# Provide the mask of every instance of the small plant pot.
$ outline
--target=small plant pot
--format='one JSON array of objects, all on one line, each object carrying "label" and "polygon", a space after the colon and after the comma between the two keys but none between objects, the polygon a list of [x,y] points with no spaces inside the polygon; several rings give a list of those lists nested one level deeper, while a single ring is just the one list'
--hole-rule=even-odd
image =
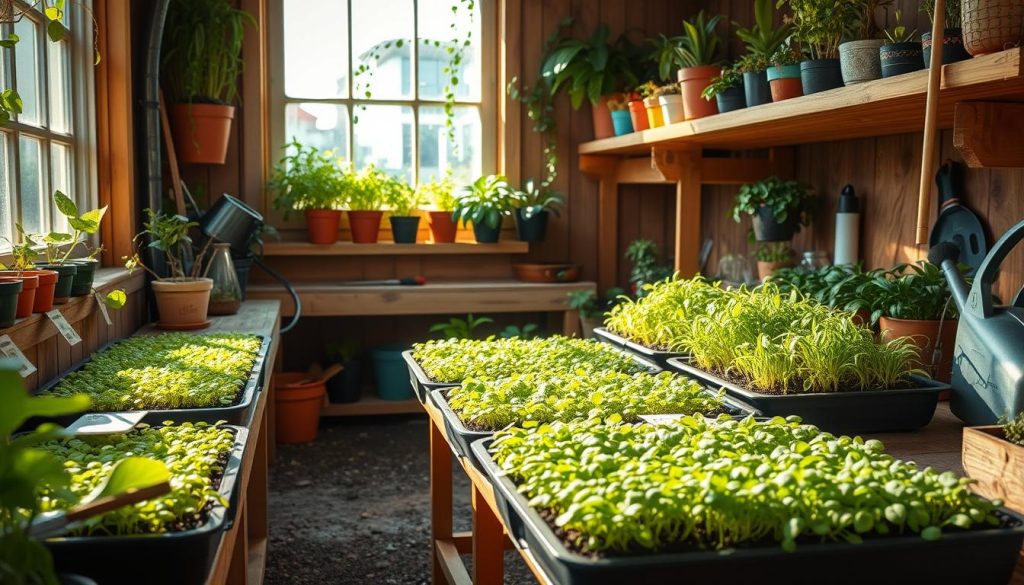
[{"label": "small plant pot", "polygon": [[353,403],[358,401],[361,397],[362,390],[361,383],[361,363],[357,360],[350,360],[343,364],[344,368],[340,373],[327,380],[326,387],[329,399],[331,403]]},{"label": "small plant pot", "polygon": [[785,101],[784,100],[802,96],[803,92],[799,65],[788,65],[784,66],[775,66],[767,68],[766,75],[770,85],[770,90],[773,102]]},{"label": "small plant pot", "polygon": [[23,282],[21,279],[8,277],[0,277],[0,329],[12,326],[17,318],[17,314],[19,297],[23,287]]},{"label": "small plant pot", "polygon": [[314,442],[317,436],[320,414],[325,394],[325,383],[318,380],[311,380],[306,373],[274,373],[275,425],[276,440],[280,443],[297,444]]},{"label": "small plant pot", "polygon": [[922,53],[922,46],[920,42],[904,42],[906,43],[884,44],[880,49],[882,76],[886,78],[917,71],[924,69]]},{"label": "small plant pot", "polygon": [[658,98],[653,97],[643,99],[648,121],[649,128],[657,128],[663,126],[665,123],[662,111]]},{"label": "small plant pot", "polygon": [[662,110],[662,114],[665,125],[681,122],[686,120],[683,105],[682,96],[677,94],[658,96],[659,103]]},{"label": "small plant pot", "polygon": [[54,271],[58,273],[58,278],[54,288],[54,304],[63,304],[70,298],[74,277],[78,270],[78,266],[70,263],[62,264],[36,263],[36,268],[49,271]]},{"label": "small plant pot", "polygon": [[70,262],[78,267],[74,277],[71,289],[71,297],[85,296],[92,293],[96,269],[99,264],[97,260],[75,260]]},{"label": "small plant pot", "polygon": [[360,244],[372,244],[377,243],[379,235],[380,227],[383,215],[383,211],[358,210],[347,210],[353,243]]},{"label": "small plant pot", "polygon": [[730,88],[716,95],[717,108],[720,114],[746,108],[746,97],[743,85]]},{"label": "small plant pot", "polygon": [[0,272],[0,277],[16,279],[22,281],[22,287],[17,299],[16,318],[20,319],[29,317],[33,312],[36,297],[39,286],[39,276],[27,272],[11,271]]},{"label": "small plant pot", "polygon": [[473,232],[477,243],[496,243],[499,241],[501,230],[500,223],[496,228],[483,223],[473,223]]},{"label": "small plant pot", "polygon": [[[908,337],[917,349],[917,358],[913,365],[927,372],[930,377],[943,382],[950,382],[952,370],[952,362],[958,324],[957,320],[943,320],[940,334],[940,320],[904,320],[884,316],[879,319],[880,338],[885,341],[901,337]],[[932,367],[932,358],[937,342],[941,343],[941,354],[936,365]]]},{"label": "small plant pot", "polygon": [[54,293],[59,276],[57,272],[52,270],[25,270],[23,271],[4,271],[0,272],[0,277],[32,276],[37,277],[38,285],[34,292],[34,300],[30,313],[43,313],[53,309]]},{"label": "small plant pot", "polygon": [[179,163],[188,164],[224,164],[226,157],[232,122],[235,114],[235,107],[226,105],[193,103],[194,104],[172,104],[169,108],[169,118],[175,150]]},{"label": "small plant pot", "polygon": [[631,113],[627,110],[615,110],[610,112],[614,130],[614,134],[617,136],[633,133],[634,129],[632,124]]},{"label": "small plant pot", "polygon": [[649,121],[648,121],[646,108],[644,102],[640,100],[635,100],[628,103],[632,126],[635,131],[641,131],[649,129]]},{"label": "small plant pot", "polygon": [[839,59],[817,59],[804,61],[800,63],[801,82],[804,95],[809,95],[837,88],[843,87],[843,81]]},{"label": "small plant pot", "polygon": [[529,218],[525,218],[522,208],[515,211],[515,218],[517,234],[520,241],[529,242],[539,242],[545,239],[548,220],[550,214],[547,210],[543,210]]},{"label": "small plant pot", "polygon": [[683,108],[686,120],[696,119],[713,115],[718,113],[717,102],[705,100],[700,96],[710,83],[713,78],[721,74],[721,66],[701,66],[680,69],[677,74],[681,89],[683,104]]},{"label": "small plant pot", "polygon": [[417,240],[418,228],[420,220],[420,216],[390,216],[389,220],[391,225],[394,243],[399,244],[415,244]]},{"label": "small plant pot", "polygon": [[757,264],[760,281],[764,281],[773,275],[778,269],[783,268],[795,266],[795,262],[791,260],[772,262],[767,262],[758,260]]},{"label": "small plant pot", "polygon": [[848,86],[881,78],[881,66],[879,50],[883,43],[880,39],[850,41],[839,45],[841,73],[844,84]]},{"label": "small plant pot", "polygon": [[963,44],[968,53],[975,56],[997,52],[1019,45],[1024,41],[1024,4],[1019,0],[963,0],[961,7],[963,26]]},{"label": "small plant pot", "polygon": [[[971,58],[971,56],[964,47],[962,29],[958,28],[951,28],[949,29],[944,29],[942,52],[942,64],[948,64],[963,61]],[[929,32],[921,34],[921,39],[923,55],[923,66],[927,69],[930,65],[932,42],[932,34]]]},{"label": "small plant pot", "polygon": [[457,234],[457,224],[453,218],[451,211],[428,211],[429,223],[433,243],[455,243]]},{"label": "small plant pot", "polygon": [[759,72],[745,72],[743,78],[744,82],[743,84],[746,104],[747,108],[772,102],[771,90],[766,71]]},{"label": "small plant pot", "polygon": [[607,104],[609,100],[618,96],[613,95],[607,96],[603,96],[599,98],[596,104],[591,103],[591,109],[594,134],[594,139],[602,139],[611,137],[615,135],[610,111]]},{"label": "small plant pot", "polygon": [[403,345],[387,345],[374,348],[370,351],[373,363],[377,394],[380,399],[385,400],[397,401],[410,399],[414,397],[412,386],[409,379],[407,366],[401,354],[409,348]]},{"label": "small plant pot", "polygon": [[309,241],[314,244],[323,245],[330,245],[337,242],[341,215],[341,211],[337,210],[306,210],[304,213],[307,225]]},{"label": "small plant pot", "polygon": [[797,230],[798,224],[798,218],[794,214],[790,214],[785,222],[781,223],[777,222],[771,208],[762,205],[756,214],[752,216],[752,226],[754,230],[755,240],[759,242],[772,242],[791,241]]},{"label": "small plant pot", "polygon": [[164,328],[178,328],[182,329],[197,328],[202,328],[208,325],[208,312],[210,297],[214,282],[209,278],[173,278],[152,281],[152,285],[159,315],[159,325]]}]

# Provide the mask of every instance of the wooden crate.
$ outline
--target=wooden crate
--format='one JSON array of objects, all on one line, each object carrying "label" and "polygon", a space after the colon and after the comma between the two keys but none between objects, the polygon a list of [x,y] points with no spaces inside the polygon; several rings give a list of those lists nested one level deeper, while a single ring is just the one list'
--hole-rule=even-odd
[{"label": "wooden crate", "polygon": [[976,493],[991,499],[1000,498],[1006,506],[1024,514],[1024,447],[1016,445],[1004,439],[1003,426],[985,426],[981,427],[967,427],[963,429],[962,464],[966,474],[977,482],[972,488]]}]

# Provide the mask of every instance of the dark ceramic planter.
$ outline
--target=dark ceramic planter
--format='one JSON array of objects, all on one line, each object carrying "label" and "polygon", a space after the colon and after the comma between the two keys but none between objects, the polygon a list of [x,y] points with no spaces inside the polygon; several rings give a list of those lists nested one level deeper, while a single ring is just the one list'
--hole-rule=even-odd
[{"label": "dark ceramic planter", "polygon": [[906,42],[883,45],[880,49],[880,55],[883,79],[924,69],[922,53],[922,46],[920,42]]},{"label": "dark ceramic planter", "polygon": [[74,277],[71,289],[71,296],[86,296],[90,294],[93,288],[96,269],[98,265],[98,261],[94,260],[76,260],[71,262],[77,266],[77,270]]},{"label": "dark ceramic planter", "polygon": [[0,329],[8,327],[14,324],[17,315],[18,299],[23,287],[23,283],[20,279],[14,278],[0,277]]},{"label": "dark ceramic planter", "polygon": [[744,88],[746,107],[752,107],[772,102],[771,91],[766,71],[760,72],[744,72]]},{"label": "dark ceramic planter", "polygon": [[798,217],[791,213],[784,224],[777,222],[771,209],[764,206],[758,209],[758,213],[753,216],[752,222],[756,240],[773,242],[778,241],[787,241],[791,240],[796,232],[798,225]]},{"label": "dark ceramic planter", "polygon": [[546,209],[534,215],[530,219],[525,218],[522,209],[517,209],[515,213],[515,219],[518,237],[520,241],[529,242],[539,242],[545,239],[549,213]]},{"label": "dark ceramic planter", "polygon": [[340,373],[326,381],[326,389],[331,403],[352,403],[358,401],[361,397],[361,363],[357,360],[349,360],[343,364],[344,368]]},{"label": "dark ceramic planter", "polygon": [[716,95],[717,102],[719,113],[723,113],[746,108],[746,97],[744,87],[742,85],[730,88]]},{"label": "dark ceramic planter", "polygon": [[[942,64],[948,64],[970,59],[971,55],[966,50],[963,43],[962,29],[958,28],[944,29],[942,53]],[[932,41],[932,34],[929,32],[921,35],[924,68],[928,68],[930,64]]]},{"label": "dark ceramic planter", "polygon": [[500,233],[500,224],[496,227],[492,227],[483,223],[473,223],[473,230],[475,238],[478,243],[496,243],[499,241]]},{"label": "dark ceramic planter", "polygon": [[56,304],[61,304],[67,301],[71,294],[75,276],[80,266],[70,263],[64,264],[36,263],[36,267],[40,269],[57,271],[59,275],[54,294]]},{"label": "dark ceramic planter", "polygon": [[389,219],[391,225],[394,244],[415,244],[417,239],[418,227],[420,220],[420,216],[391,216]]},{"label": "dark ceramic planter", "polygon": [[800,62],[801,83],[804,95],[808,95],[830,90],[844,86],[839,59],[819,59]]}]

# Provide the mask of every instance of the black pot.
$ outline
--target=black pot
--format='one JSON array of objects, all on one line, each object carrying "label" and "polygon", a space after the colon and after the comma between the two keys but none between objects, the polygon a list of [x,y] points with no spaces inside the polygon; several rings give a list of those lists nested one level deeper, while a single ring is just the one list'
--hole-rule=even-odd
[{"label": "black pot", "polygon": [[756,240],[773,242],[778,241],[788,241],[792,239],[798,228],[798,215],[791,212],[784,223],[778,223],[771,208],[763,205],[754,216],[752,221]]},{"label": "black pot", "polygon": [[759,72],[744,72],[744,87],[746,106],[751,107],[772,102],[770,84],[768,80],[766,71]]},{"label": "black pot", "polygon": [[95,580],[80,575],[67,573],[61,573],[57,575],[58,583],[61,585],[98,585]]},{"label": "black pot", "polygon": [[55,301],[59,304],[67,301],[70,296],[76,273],[79,269],[78,265],[70,263],[64,264],[36,263],[38,269],[52,270],[58,272],[58,280],[55,286]]},{"label": "black pot", "polygon": [[880,56],[883,79],[923,69],[922,44],[918,42],[902,42],[904,43],[885,44],[880,49]]},{"label": "black pot", "polygon": [[249,247],[263,220],[262,215],[242,201],[230,195],[223,194],[199,220],[199,227],[203,234],[214,237],[217,241],[230,244],[232,251],[236,254],[244,254],[249,252]]},{"label": "black pot", "polygon": [[77,270],[74,277],[70,292],[71,296],[86,296],[92,293],[95,275],[95,271],[98,265],[98,261],[94,260],[75,260],[70,262],[77,266]]},{"label": "black pot", "polygon": [[478,243],[496,243],[499,241],[500,233],[500,224],[496,227],[492,227],[482,222],[478,223],[473,222],[473,230],[475,238]]},{"label": "black pot", "polygon": [[420,216],[390,216],[389,220],[391,225],[394,243],[399,244],[415,244],[417,239],[418,227],[420,220]]},{"label": "black pot", "polygon": [[240,288],[242,301],[246,301],[246,292],[249,275],[254,260],[252,256],[246,255],[235,257],[234,255],[232,259],[238,281]]},{"label": "black pot", "polygon": [[837,88],[844,86],[839,59],[818,59],[800,62],[801,82],[804,96]]},{"label": "black pot", "polygon": [[361,363],[357,360],[351,360],[344,363],[344,369],[337,375],[329,379],[326,383],[326,389],[331,403],[352,403],[358,401],[361,397]]},{"label": "black pot", "polygon": [[524,210],[518,208],[515,213],[515,221],[519,240],[526,242],[539,242],[545,239],[549,213],[547,210],[543,210],[528,219],[524,217]]},{"label": "black pot", "polygon": [[[971,55],[964,48],[961,28],[952,28],[950,29],[944,29],[942,55],[942,64],[948,64],[970,59]],[[930,65],[932,41],[931,43],[932,34],[929,32],[921,35],[923,55],[923,67],[927,69]]]},{"label": "black pot", "polygon": [[719,113],[723,113],[746,108],[746,97],[744,87],[740,85],[728,89],[716,95],[717,102]]}]

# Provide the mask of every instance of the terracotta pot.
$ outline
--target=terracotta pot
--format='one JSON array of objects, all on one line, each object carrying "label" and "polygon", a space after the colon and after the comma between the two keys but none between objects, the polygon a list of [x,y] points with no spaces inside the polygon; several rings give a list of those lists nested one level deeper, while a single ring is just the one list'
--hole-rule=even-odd
[{"label": "terracotta pot", "polygon": [[[952,359],[955,342],[958,320],[947,320],[942,322],[941,338],[939,331],[940,320],[929,320],[923,321],[898,319],[882,316],[879,321],[879,326],[881,339],[886,341],[900,337],[910,337],[918,350],[918,359],[914,365],[924,370],[935,379],[945,382],[949,382],[951,377]],[[933,369],[931,365],[936,339],[941,341],[941,354],[937,364]]]},{"label": "terracotta pot", "polygon": [[767,76],[770,86],[773,103],[804,95],[803,91],[799,65],[788,65],[786,66],[777,66],[769,67],[767,71]]},{"label": "terracotta pot", "polygon": [[641,131],[649,129],[649,122],[645,105],[643,101],[631,101],[628,105],[634,131]]},{"label": "terracotta pot", "polygon": [[597,104],[591,104],[594,133],[594,138],[599,139],[608,138],[614,136],[614,129],[612,124],[611,113],[606,103],[611,99],[619,97],[614,95],[599,97]]},{"label": "terracotta pot", "polygon": [[794,266],[795,264],[793,260],[780,261],[776,262],[766,262],[757,260],[759,279],[763,281],[772,275],[777,270],[781,268],[790,267]]},{"label": "terracotta pot", "polygon": [[277,443],[310,443],[316,439],[320,414],[325,394],[325,382],[317,380],[311,380],[306,373],[279,373],[273,375],[275,407],[275,430]]},{"label": "terracotta pot", "polygon": [[337,210],[307,210],[304,212],[307,225],[308,237],[311,243],[323,245],[330,245],[337,242],[340,223],[341,211]]},{"label": "terracotta pot", "polygon": [[18,305],[18,300],[23,284],[22,280],[17,278],[0,277],[0,329],[9,327],[15,323]]},{"label": "terracotta pot", "polygon": [[181,164],[224,164],[235,110],[233,106],[214,104],[192,103],[194,104],[171,104],[168,110],[177,159]]},{"label": "terracotta pot", "polygon": [[170,328],[201,328],[208,323],[208,312],[210,297],[214,282],[209,278],[173,278],[152,281],[152,285],[159,315],[159,326]]},{"label": "terracotta pot", "polygon": [[579,279],[580,266],[573,264],[549,263],[537,263],[535,264],[513,264],[513,268],[517,279],[524,282],[541,283],[574,282]]},{"label": "terracotta pot", "polygon": [[429,211],[429,225],[431,233],[432,242],[437,243],[452,243],[456,241],[457,231],[457,225],[453,219],[451,211]]},{"label": "terracotta pot", "polygon": [[662,114],[662,110],[657,97],[652,97],[644,99],[644,103],[648,120],[648,124],[649,128],[657,128],[663,126],[665,122]]},{"label": "terracotta pot", "polygon": [[662,110],[663,119],[665,125],[672,124],[685,121],[685,116],[682,99],[682,96],[678,94],[671,94],[667,95],[659,96],[658,100]]},{"label": "terracotta pot", "polygon": [[704,100],[701,94],[710,83],[712,78],[721,74],[721,67],[713,64],[708,66],[692,67],[680,69],[677,74],[681,89],[685,119],[690,120],[713,115],[718,113],[717,101]]},{"label": "terracotta pot", "polygon": [[0,271],[0,276],[7,278],[13,278],[22,281],[22,287],[17,299],[16,318],[26,318],[32,314],[39,285],[39,276],[29,271]]},{"label": "terracotta pot", "polygon": [[[19,273],[25,275],[30,275],[38,277],[38,287],[35,291],[35,298],[32,310],[35,313],[43,313],[49,311],[53,308],[55,290],[59,275],[57,271],[51,270],[26,270]],[[0,275],[7,276],[10,274],[17,274],[17,271],[7,271],[5,272],[0,272]]]},{"label": "terracotta pot", "polygon": [[70,297],[75,275],[76,275],[79,267],[71,263],[63,264],[35,263],[36,269],[58,272],[58,278],[54,288],[54,293],[53,304],[59,304],[66,303]]},{"label": "terracotta pot", "polygon": [[347,211],[352,237],[353,243],[362,244],[370,244],[377,243],[382,219],[384,211],[352,210]]},{"label": "terracotta pot", "polygon": [[1019,0],[964,0],[961,6],[963,37],[963,44],[969,54],[976,56],[1001,51],[1021,44],[1024,40],[1024,3]]}]

